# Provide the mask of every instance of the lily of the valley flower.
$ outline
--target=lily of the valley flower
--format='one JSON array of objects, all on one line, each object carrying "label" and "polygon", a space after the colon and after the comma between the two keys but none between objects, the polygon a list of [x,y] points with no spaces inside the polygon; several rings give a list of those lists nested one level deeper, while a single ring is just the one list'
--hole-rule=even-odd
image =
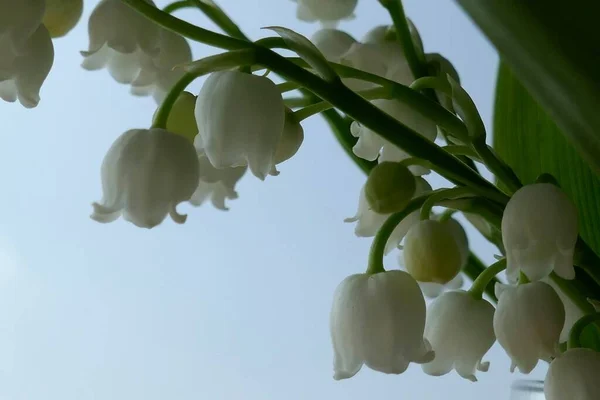
[{"label": "lily of the valley flower", "polygon": [[17,2],[6,0],[0,0],[0,98],[6,101],[13,102],[19,99],[22,105],[28,108],[36,107],[40,100],[39,91],[50,70],[54,59],[54,49],[48,31],[41,22],[44,14],[45,4],[43,0],[21,1]]},{"label": "lily of the valley flower", "polygon": [[296,16],[300,20],[309,22],[320,21],[323,25],[332,26],[336,25],[339,20],[353,18],[353,13],[359,0],[292,0],[298,3]]},{"label": "lily of the valley flower", "polygon": [[83,10],[83,0],[45,0],[46,6],[43,21],[52,38],[56,38],[64,36],[73,29],[81,17]]},{"label": "lily of the valley flower", "polygon": [[536,281],[541,279],[553,272],[565,279],[573,279],[575,275],[573,264],[573,255],[578,233],[576,208],[564,192],[554,185],[547,183],[539,183],[525,186],[516,192],[506,206],[502,221],[502,236],[507,256],[507,277],[515,283],[521,270],[531,280]]},{"label": "lily of the valley flower", "polygon": [[465,232],[460,232],[450,221],[444,222],[432,220],[423,220],[413,225],[408,232],[404,242],[403,253],[405,268],[418,282],[432,282],[440,284],[446,284],[456,277],[464,265],[468,248],[463,236]]},{"label": "lily of the valley flower", "polygon": [[219,168],[242,166],[247,165],[253,174],[263,180],[272,170],[276,163],[276,155],[285,124],[285,107],[280,92],[272,81],[267,78],[235,71],[224,71],[211,74],[203,85],[196,102],[195,113],[199,131],[197,146],[202,149],[214,167]]},{"label": "lily of the valley flower", "polygon": [[[344,222],[351,223],[356,222],[355,231],[355,235],[359,237],[374,237],[379,230],[391,214],[379,214],[372,210],[365,196],[365,190],[364,187],[360,190],[358,209],[354,217],[345,219]],[[398,246],[410,228],[420,220],[418,209],[406,217],[394,230],[391,234],[385,249],[386,255]],[[430,185],[423,178],[416,178],[416,184],[415,197],[424,194],[432,190]]]},{"label": "lily of the valley flower", "polygon": [[560,355],[551,363],[546,376],[544,384],[544,392],[546,400],[595,400],[600,398],[600,379],[598,379],[598,371],[600,371],[600,353],[590,349],[580,348],[573,348]]},{"label": "lily of the valley flower", "polygon": [[295,155],[303,143],[304,137],[304,131],[300,123],[295,116],[293,111],[286,107],[285,114],[285,122],[281,137],[277,146],[277,149],[274,158],[274,165],[270,173],[272,175],[276,176],[280,173],[276,168],[276,166],[288,160]]},{"label": "lily of the valley flower", "polygon": [[433,302],[428,309],[425,330],[425,337],[430,342],[435,354],[435,359],[427,364],[422,364],[422,368],[425,373],[436,376],[443,375],[455,369],[461,377],[476,382],[475,371],[487,371],[489,363],[481,361],[483,357],[495,342],[495,336],[493,327],[494,307],[486,300],[474,298],[470,293],[463,291],[453,291],[444,293]]},{"label": "lily of the valley flower", "polygon": [[494,330],[498,341],[512,360],[511,371],[518,367],[521,372],[527,374],[533,370],[540,359],[548,361],[559,353],[559,339],[565,320],[565,311],[562,302],[552,287],[542,282],[533,282],[516,286],[496,284],[496,294],[499,300],[494,318]]},{"label": "lily of the valley flower", "polygon": [[[120,0],[102,0],[96,7],[90,17],[88,26],[89,36],[89,49],[81,53],[85,58],[81,66],[88,70],[98,70],[106,67],[113,78],[120,83],[131,84],[138,81],[145,82],[148,76],[155,77],[156,69],[153,60],[160,52],[161,28]],[[155,5],[151,0],[145,0],[150,4]]]},{"label": "lily of the valley flower", "polygon": [[578,305],[574,303],[572,299],[564,293],[556,283],[551,278],[547,277],[542,280],[553,288],[561,300],[563,304],[565,311],[565,320],[563,328],[560,335],[560,343],[568,341],[571,329],[578,320],[585,315],[585,314]]},{"label": "lily of the valley flower", "polygon": [[226,199],[235,199],[239,197],[235,190],[235,186],[245,173],[248,168],[244,166],[240,167],[228,167],[220,169],[214,168],[206,156],[200,152],[198,153],[200,175],[198,187],[193,194],[190,200],[191,205],[199,206],[203,204],[206,200],[210,200],[215,208],[226,211],[228,208],[225,203]]},{"label": "lily of the valley flower", "polygon": [[159,45],[160,51],[152,60],[152,64],[154,68],[143,70],[144,74],[140,74],[131,84],[131,90],[132,94],[141,96],[152,95],[157,104],[161,104],[171,88],[184,73],[183,68],[175,68],[178,66],[190,62],[192,59],[191,49],[186,39],[179,35],[161,28]]},{"label": "lily of the valley flower", "polygon": [[361,368],[364,363],[372,369],[389,374],[399,374],[405,371],[411,362],[422,363],[431,361],[434,355],[429,344],[423,337],[425,322],[425,302],[418,286],[412,277],[403,271],[390,271],[372,275],[366,274],[358,274],[347,277],[336,289],[330,317],[330,330],[335,355],[334,364],[334,380],[345,379],[354,376]]},{"label": "lily of the valley flower", "polygon": [[313,43],[325,57],[328,60],[332,62],[339,62],[344,54],[345,54],[356,41],[354,38],[345,32],[334,29],[320,29],[310,38]]},{"label": "lily of the valley flower", "polygon": [[127,131],[114,142],[104,159],[101,170],[103,193],[102,202],[93,203],[94,211],[91,218],[102,223],[112,222],[120,216],[140,227],[151,228],[159,224],[169,215],[177,223],[184,223],[187,217],[178,213],[175,207],[180,203],[189,200],[198,186],[199,176],[199,163],[195,148],[190,141],[182,136],[163,129],[155,128],[149,130],[137,129]]}]

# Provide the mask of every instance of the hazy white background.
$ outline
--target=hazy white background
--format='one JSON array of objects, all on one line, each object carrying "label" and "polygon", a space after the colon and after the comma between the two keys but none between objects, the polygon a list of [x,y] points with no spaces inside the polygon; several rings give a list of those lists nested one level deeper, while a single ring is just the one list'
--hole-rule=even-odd
[{"label": "hazy white background", "polygon": [[[79,51],[87,48],[87,18],[96,1],[88,1],[82,22],[68,37],[55,41],[56,63],[43,89],[40,107],[26,111],[20,105],[1,103],[0,181],[2,185],[0,231],[0,400],[51,400],[278,399],[467,399],[508,400],[510,382],[520,375],[508,373],[509,359],[495,346],[487,358],[493,362],[489,373],[479,373],[480,383],[471,384],[453,373],[441,378],[427,377],[416,364],[401,376],[388,376],[365,369],[352,379],[336,383],[332,378],[332,353],[329,340],[328,317],[333,289],[347,275],[365,270],[370,240],[354,238],[352,225],[341,223],[344,218],[353,215],[364,176],[345,156],[319,116],[305,122],[306,141],[297,156],[280,167],[281,175],[261,182],[248,174],[239,186],[240,199],[230,202],[231,212],[220,212],[207,205],[198,209],[181,207],[190,214],[187,224],[178,227],[169,220],[151,232],[120,221],[104,226],[89,220],[90,203],[101,198],[99,171],[103,156],[115,138],[129,128],[148,127],[155,106],[152,100],[130,97],[127,88],[114,82],[105,71],[92,73],[81,70]],[[428,52],[439,51],[453,62],[486,121],[490,126],[497,55],[453,2],[446,0],[406,0],[407,12],[419,28]],[[261,26],[283,25],[310,36],[318,27],[295,20],[295,4],[285,0],[220,0],[221,4],[253,39],[266,35]],[[375,0],[360,0],[356,19],[340,26],[358,37],[376,24],[387,23],[387,16]],[[472,234],[473,247],[486,261],[492,261],[492,248]],[[177,14],[195,23],[212,27],[197,11]],[[194,44],[196,58],[215,51]],[[543,377],[542,366],[532,376]],[[387,266],[396,268],[393,256]]]}]

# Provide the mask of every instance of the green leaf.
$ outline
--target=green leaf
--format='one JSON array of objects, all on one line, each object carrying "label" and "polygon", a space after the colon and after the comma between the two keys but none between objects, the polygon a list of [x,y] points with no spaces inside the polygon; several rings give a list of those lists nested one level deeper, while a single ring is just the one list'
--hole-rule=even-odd
[{"label": "green leaf", "polygon": [[555,1],[489,0],[456,0],[497,48],[502,58],[539,103],[551,116],[596,174],[600,175],[600,43],[597,28],[598,12],[594,1],[586,0]]},{"label": "green leaf", "polygon": [[274,26],[264,28],[272,30],[281,36],[290,49],[294,51],[326,80],[331,81],[337,78],[338,76],[329,63],[323,55],[312,42],[302,35],[294,31],[287,28]]},{"label": "green leaf", "polygon": [[497,86],[494,122],[494,149],[513,169],[524,184],[533,183],[541,173],[550,173],[557,179],[559,184],[574,202],[578,210],[581,236],[596,254],[600,254],[600,179],[595,175],[562,133],[546,112],[542,109],[519,81],[506,64],[502,63],[499,70]]}]

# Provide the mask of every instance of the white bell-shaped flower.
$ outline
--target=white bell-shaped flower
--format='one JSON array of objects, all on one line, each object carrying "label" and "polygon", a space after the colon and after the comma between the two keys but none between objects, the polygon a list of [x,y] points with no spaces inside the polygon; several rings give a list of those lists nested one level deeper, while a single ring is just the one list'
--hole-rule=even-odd
[{"label": "white bell-shaped flower", "polygon": [[278,144],[274,159],[275,164],[271,170],[270,175],[276,176],[280,173],[276,168],[276,166],[288,160],[296,154],[304,140],[304,132],[302,126],[295,116],[293,111],[286,107],[285,114],[285,122],[281,137]]},{"label": "white bell-shaped flower", "polygon": [[16,54],[12,54],[4,47],[7,43],[5,39],[11,40],[8,36],[4,39],[0,30],[0,98],[12,103],[18,99],[23,106],[30,108],[37,106],[40,100],[39,92],[43,83],[50,72],[54,59],[54,48],[48,32],[44,25],[38,25],[37,29],[20,46]]},{"label": "white bell-shaped flower", "polygon": [[489,363],[481,361],[483,357],[495,342],[495,336],[493,327],[494,307],[487,301],[483,299],[477,299],[467,292],[463,291],[451,291],[443,294],[432,303],[427,312],[425,336],[430,343],[435,353],[435,360],[421,366],[423,371],[430,375],[437,376],[447,374],[454,368],[460,376],[471,381],[476,381],[475,370],[487,371]]},{"label": "white bell-shaped flower", "polygon": [[285,124],[285,107],[280,92],[274,83],[267,78],[235,71],[224,71],[210,74],[197,97],[195,113],[199,131],[197,146],[202,149],[214,167],[223,168],[247,165],[253,174],[263,180],[276,164],[276,155]]},{"label": "white bell-shaped flower", "polygon": [[24,0],[20,1],[8,0],[0,0],[0,78],[5,68],[5,61],[10,65],[12,58],[18,54],[22,53],[23,47],[26,46],[30,38],[38,29],[42,21],[45,10],[45,0]]},{"label": "white bell-shaped flower", "polygon": [[350,19],[354,17],[353,13],[358,3],[358,0],[292,0],[298,3],[296,15],[299,20],[309,22],[320,21],[323,25],[330,26],[335,26],[339,20],[346,19]]},{"label": "white bell-shaped flower", "polygon": [[575,275],[573,264],[573,255],[578,233],[576,208],[564,192],[554,185],[547,183],[539,183],[525,186],[517,191],[510,200],[505,209],[502,221],[502,237],[506,249],[507,261],[507,276],[511,282],[516,282],[521,270],[531,281],[537,281],[548,275],[553,271],[563,279],[573,279]]},{"label": "white bell-shaped flower", "polygon": [[175,83],[183,76],[184,72],[183,68],[175,68],[192,60],[192,54],[190,46],[187,40],[181,36],[165,29],[161,29],[159,46],[161,51],[151,59],[155,68],[148,68],[143,70],[144,74],[139,74],[135,80],[131,83],[131,90],[132,94],[141,96],[152,95],[157,104],[161,103]]},{"label": "white bell-shaped flower", "polygon": [[[81,52],[85,58],[81,66],[88,70],[98,70],[106,67],[111,75],[117,82],[127,84],[143,81],[149,76],[156,77],[156,67],[152,59],[160,53],[161,28],[151,21],[120,0],[102,0],[96,7],[90,17],[88,26],[89,36],[89,46],[88,51]],[[144,0],[150,4],[155,5],[151,0]]]},{"label": "white bell-shaped flower", "polygon": [[[359,139],[353,148],[354,154],[358,157],[371,161],[378,160],[379,162],[392,161],[399,162],[411,156],[370,129],[355,121],[351,126],[351,134]],[[437,129],[436,124],[410,109],[407,105],[403,104],[396,100],[373,100],[373,104],[408,127],[420,134],[427,139],[433,142],[437,135]],[[420,166],[411,166],[410,168],[413,173],[418,175],[427,174],[429,170]]]},{"label": "white bell-shaped flower", "polygon": [[[391,214],[379,214],[372,210],[365,195],[363,186],[360,193],[359,200],[358,209],[354,217],[346,218],[343,222],[352,223],[356,222],[355,231],[355,235],[359,237],[374,237],[379,230]],[[401,221],[391,234],[385,249],[386,255],[398,246],[410,228],[416,223],[420,222],[419,210],[411,213]],[[415,197],[422,195],[432,190],[431,186],[423,178],[416,178],[417,187],[415,193]]]},{"label": "white bell-shaped flower", "polygon": [[514,286],[496,284],[496,295],[499,299],[494,319],[494,330],[498,341],[512,360],[511,372],[517,367],[523,373],[527,374],[533,370],[540,359],[548,361],[558,354],[559,339],[565,320],[565,311],[562,302],[552,287],[540,281]]},{"label": "white bell-shaped flower", "polygon": [[46,5],[43,20],[44,24],[48,30],[52,38],[56,38],[64,36],[73,29],[80,19],[83,11],[83,0],[45,0]]},{"label": "white bell-shaped flower", "polygon": [[190,203],[196,206],[202,205],[206,200],[210,199],[215,208],[226,211],[228,208],[225,203],[226,199],[237,199],[238,195],[235,189],[237,183],[245,173],[248,168],[244,166],[240,167],[228,167],[220,169],[214,168],[206,156],[200,152],[198,154],[199,161],[200,175],[198,187],[190,199]]},{"label": "white bell-shaped flower", "polygon": [[356,41],[354,38],[347,33],[336,29],[321,29],[311,36],[311,40],[320,52],[324,55],[326,59],[332,62],[339,62],[344,54],[345,54]]},{"label": "white bell-shaped flower", "polygon": [[598,373],[600,370],[600,353],[590,349],[582,348],[573,348],[562,354],[552,361],[545,378],[544,387],[544,393],[546,400],[595,400],[600,399],[600,379],[598,379]]},{"label": "white bell-shaped flower", "polygon": [[199,163],[195,148],[189,140],[180,135],[159,128],[147,129],[136,129],[127,131],[114,142],[103,161],[101,170],[103,195],[101,203],[93,203],[94,211],[91,218],[102,223],[112,222],[120,216],[140,227],[151,228],[159,224],[169,215],[177,223],[184,223],[187,216],[177,213],[176,206],[180,203],[189,200],[198,186],[199,176]]},{"label": "white bell-shaped flower", "polygon": [[404,240],[403,252],[405,268],[418,282],[434,282],[440,284],[446,284],[458,275],[466,260],[464,247],[465,241],[459,234],[458,230],[449,222],[443,222],[432,220],[422,220],[411,227]]},{"label": "white bell-shaped flower", "polygon": [[546,283],[552,287],[555,291],[561,300],[563,304],[565,311],[565,321],[560,336],[560,343],[568,341],[571,329],[578,320],[585,315],[585,314],[578,305],[574,303],[572,299],[562,291],[558,285],[553,280],[548,277],[541,280]]},{"label": "white bell-shaped flower", "polygon": [[426,313],[425,302],[416,281],[405,272],[396,270],[371,275],[367,274],[358,274],[347,277],[336,289],[330,316],[330,329],[334,352],[334,380],[345,379],[354,376],[364,364],[374,370],[390,374],[400,374],[406,370],[410,362],[421,363],[432,361],[434,355],[429,344],[423,337]]}]

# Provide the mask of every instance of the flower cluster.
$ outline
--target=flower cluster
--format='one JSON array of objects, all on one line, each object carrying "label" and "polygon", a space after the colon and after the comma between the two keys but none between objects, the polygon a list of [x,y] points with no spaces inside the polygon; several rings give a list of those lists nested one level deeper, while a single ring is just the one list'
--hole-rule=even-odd
[{"label": "flower cluster", "polygon": [[[158,106],[149,129],[130,129],[118,137],[109,149],[101,165],[102,200],[94,203],[91,218],[104,224],[122,218],[143,229],[156,227],[169,216],[175,223],[184,223],[187,217],[176,209],[184,202],[199,206],[209,200],[217,209],[228,210],[227,202],[238,197],[236,186],[247,171],[260,180],[279,175],[278,166],[298,153],[304,139],[303,119],[324,112],[344,148],[369,176],[360,191],[356,215],[345,220],[355,224],[355,236],[374,238],[365,272],[347,276],[336,289],[329,318],[336,380],[354,377],[364,365],[382,373],[401,374],[414,362],[428,375],[437,376],[454,372],[470,382],[490,367],[484,356],[497,340],[512,361],[511,370],[529,374],[541,360],[550,363],[544,390],[549,400],[572,398],[585,400],[600,399],[600,385],[593,371],[600,369],[600,353],[582,345],[582,330],[600,319],[580,297],[573,296],[572,280],[579,278],[574,265],[585,266],[585,244],[579,236],[577,208],[554,180],[544,177],[526,186],[485,143],[485,126],[451,63],[439,54],[427,54],[416,27],[399,12],[393,26],[377,26],[359,40],[336,28],[339,21],[352,18],[359,0],[296,0],[298,18],[306,22],[319,21],[324,27],[312,36],[312,42],[291,30],[273,28],[285,39],[276,45],[295,52],[301,59],[289,59],[271,50],[263,41],[251,42],[213,1],[172,3],[169,7],[196,7],[207,12],[229,36],[194,27],[156,8],[151,0],[100,0],[88,19],[89,42],[82,65],[87,70],[106,69],[115,81],[129,86],[132,95],[153,97]],[[54,55],[52,39],[64,36],[77,24],[82,12],[82,0],[0,0],[0,97],[34,108],[39,102],[39,91],[51,68]],[[470,251],[467,234],[455,212],[459,212],[502,253],[497,262],[486,268]],[[236,50],[194,61],[186,36]],[[479,175],[473,161],[483,162],[502,183],[502,190]],[[432,170],[457,186],[433,189],[427,180]],[[384,256],[396,251],[400,269],[385,271]],[[196,94],[185,91],[188,84],[206,74],[205,82]],[[465,275],[474,280],[470,290],[463,290]],[[286,92],[298,89],[303,98],[287,97]],[[391,1],[379,0],[392,13]],[[506,268],[507,283],[498,275]]]}]

